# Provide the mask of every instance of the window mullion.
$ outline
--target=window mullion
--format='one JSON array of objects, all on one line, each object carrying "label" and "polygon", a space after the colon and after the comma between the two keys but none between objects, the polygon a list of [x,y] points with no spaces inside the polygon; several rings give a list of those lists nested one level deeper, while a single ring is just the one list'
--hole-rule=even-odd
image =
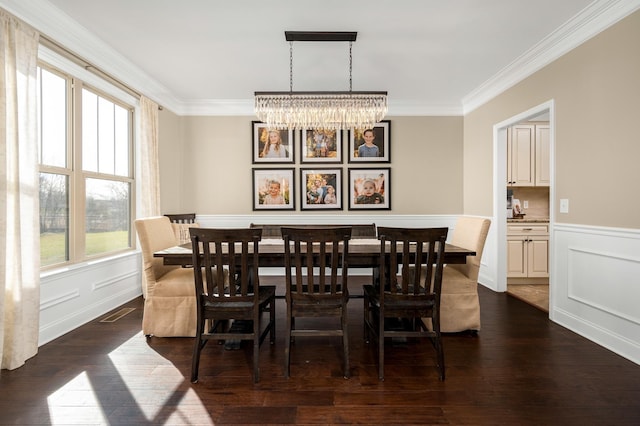
[{"label": "window mullion", "polygon": [[69,111],[69,125],[72,142],[72,168],[73,170],[71,184],[71,219],[72,223],[70,240],[72,241],[72,261],[77,262],[84,259],[85,247],[85,234],[86,230],[85,219],[85,179],[82,164],[82,81],[75,80],[72,86],[72,105]]}]

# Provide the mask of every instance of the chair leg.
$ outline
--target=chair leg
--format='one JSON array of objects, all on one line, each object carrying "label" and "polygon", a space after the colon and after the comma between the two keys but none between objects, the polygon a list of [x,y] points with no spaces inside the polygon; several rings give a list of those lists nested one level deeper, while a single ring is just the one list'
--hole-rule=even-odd
[{"label": "chair leg", "polygon": [[349,349],[348,329],[347,312],[347,308],[345,304],[342,309],[342,320],[343,348],[343,358],[344,356],[343,365],[343,374],[345,379],[348,379],[350,376]]},{"label": "chair leg", "polygon": [[378,347],[379,369],[379,380],[384,381],[384,345],[385,341],[384,330],[384,318],[381,312],[379,312],[378,325]]},{"label": "chair leg", "polygon": [[445,380],[445,368],[444,353],[443,344],[441,336],[439,318],[432,319],[433,329],[435,333],[434,342],[437,358],[437,364],[439,375],[440,382]]},{"label": "chair leg", "polygon": [[198,375],[200,356],[203,345],[202,342],[202,333],[204,325],[202,321],[198,321],[195,339],[194,344],[194,349],[192,358],[192,362],[191,383],[197,383],[198,379]]},{"label": "chair leg", "polygon": [[276,336],[275,335],[276,331],[275,314],[276,316],[275,303],[275,298],[273,298],[269,304],[270,308],[270,344],[273,345],[275,344],[275,340]]},{"label": "chair leg", "polygon": [[363,310],[363,328],[364,326],[363,335],[365,343],[369,343],[370,339],[369,332],[369,327],[368,323],[370,318],[369,315],[369,303],[367,295],[365,294],[363,298],[364,303]]},{"label": "chair leg", "polygon": [[286,326],[285,359],[285,377],[289,379],[290,373],[290,354],[291,342],[292,318],[290,312],[288,312]]},{"label": "chair leg", "polygon": [[258,315],[258,318],[253,320],[253,331],[254,335],[253,342],[253,363],[254,383],[259,383],[259,359],[260,339],[261,323],[260,319],[261,315]]}]

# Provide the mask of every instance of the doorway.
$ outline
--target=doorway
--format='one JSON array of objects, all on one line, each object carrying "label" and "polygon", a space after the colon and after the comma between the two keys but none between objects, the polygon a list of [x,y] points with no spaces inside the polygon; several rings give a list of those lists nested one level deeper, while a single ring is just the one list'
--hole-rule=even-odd
[{"label": "doorway", "polygon": [[[548,118],[549,128],[549,195],[548,252],[549,284],[546,289],[538,288],[519,288],[521,294],[514,296],[522,299],[531,304],[545,303],[551,319],[553,315],[553,249],[554,245],[553,228],[554,221],[555,177],[554,169],[555,125],[554,102],[551,100],[494,125],[494,221],[496,225],[496,246],[497,250],[496,275],[496,291],[510,292],[507,285],[507,186],[504,182],[507,182],[507,129],[515,125],[535,119]],[[543,295],[537,294],[542,290],[546,290]]]}]

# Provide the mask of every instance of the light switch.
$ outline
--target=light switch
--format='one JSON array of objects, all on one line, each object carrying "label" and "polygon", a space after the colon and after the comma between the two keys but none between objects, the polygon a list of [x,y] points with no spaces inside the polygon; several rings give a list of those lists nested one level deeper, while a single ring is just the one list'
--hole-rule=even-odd
[{"label": "light switch", "polygon": [[524,209],[528,209],[529,207],[529,205],[528,200],[524,200],[523,203],[523,207]]},{"label": "light switch", "polygon": [[569,211],[569,199],[560,199],[560,213],[568,213]]}]

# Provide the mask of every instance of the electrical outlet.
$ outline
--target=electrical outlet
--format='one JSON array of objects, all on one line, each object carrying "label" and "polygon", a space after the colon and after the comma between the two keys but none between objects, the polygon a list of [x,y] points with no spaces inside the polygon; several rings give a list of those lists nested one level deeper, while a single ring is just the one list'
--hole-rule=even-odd
[{"label": "electrical outlet", "polygon": [[523,203],[523,207],[524,209],[528,209],[529,207],[529,205],[528,200],[524,200]]},{"label": "electrical outlet", "polygon": [[559,207],[560,213],[568,213],[569,211],[569,199],[560,199],[560,209]]}]

